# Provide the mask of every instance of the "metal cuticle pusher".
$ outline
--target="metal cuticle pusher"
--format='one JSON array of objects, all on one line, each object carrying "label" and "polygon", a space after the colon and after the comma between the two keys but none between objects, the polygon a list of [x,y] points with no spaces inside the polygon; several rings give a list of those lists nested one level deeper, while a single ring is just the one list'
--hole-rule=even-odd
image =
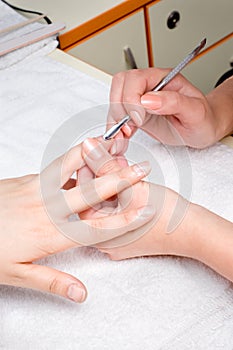
[{"label": "metal cuticle pusher", "polygon": [[[190,53],[173,69],[150,91],[155,91],[153,92],[159,91],[167,85],[184,67],[203,49],[206,43],[206,38],[204,38],[194,50]],[[121,121],[114,125],[108,130],[104,133],[103,138],[105,140],[109,140],[113,138],[121,129],[130,119],[130,116],[125,116]]]}]

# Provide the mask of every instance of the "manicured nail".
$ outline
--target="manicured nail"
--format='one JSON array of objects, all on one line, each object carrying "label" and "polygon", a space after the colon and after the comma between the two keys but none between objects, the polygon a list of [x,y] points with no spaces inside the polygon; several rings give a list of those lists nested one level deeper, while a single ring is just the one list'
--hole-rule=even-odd
[{"label": "manicured nail", "polygon": [[140,116],[139,112],[136,111],[132,111],[129,113],[131,117],[135,123],[138,127],[142,125],[143,121],[141,116]]},{"label": "manicured nail", "polygon": [[130,126],[126,123],[123,127],[122,130],[123,128],[124,134],[128,137],[130,137],[132,133],[132,130]]},{"label": "manicured nail", "polygon": [[100,143],[95,139],[87,138],[83,143],[83,149],[85,153],[86,153],[88,157],[94,160],[96,160],[102,157],[104,156],[102,155],[106,152],[104,147],[103,147],[101,143]]},{"label": "manicured nail", "polygon": [[158,109],[162,106],[162,102],[161,97],[156,94],[151,92],[146,94],[141,97],[141,102],[144,107],[150,109]]},{"label": "manicured nail", "polygon": [[151,205],[147,205],[149,206],[145,206],[137,210],[137,215],[138,213],[139,218],[144,219],[142,218],[153,216],[151,215],[155,214],[155,208]]},{"label": "manicured nail", "polygon": [[83,143],[83,147],[87,154],[88,153],[92,151],[95,150],[96,147],[98,147],[99,143],[96,139],[90,138],[86,138],[88,139],[85,139]]},{"label": "manicured nail", "polygon": [[73,301],[80,303],[84,302],[84,301],[86,298],[86,292],[77,284],[71,284],[68,289],[67,294],[68,298]]},{"label": "manicured nail", "polygon": [[147,161],[143,162],[142,162],[134,165],[133,168],[134,172],[136,173],[138,177],[146,176],[151,170],[151,166],[149,162]]}]

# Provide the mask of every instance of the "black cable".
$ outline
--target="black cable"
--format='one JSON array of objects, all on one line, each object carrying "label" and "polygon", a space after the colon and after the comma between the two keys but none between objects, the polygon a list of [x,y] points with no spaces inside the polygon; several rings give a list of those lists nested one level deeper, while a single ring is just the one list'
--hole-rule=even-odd
[{"label": "black cable", "polygon": [[[36,11],[29,10],[17,7],[17,6],[11,4],[4,0],[0,0],[4,3],[13,9],[21,12],[30,13],[39,15],[43,15],[43,13]],[[48,24],[51,24],[52,22],[49,17],[45,16],[44,19]]]},{"label": "black cable", "polygon": [[233,68],[232,68],[226,72],[220,77],[215,85],[216,88],[218,86],[225,81],[227,79],[233,76]]}]

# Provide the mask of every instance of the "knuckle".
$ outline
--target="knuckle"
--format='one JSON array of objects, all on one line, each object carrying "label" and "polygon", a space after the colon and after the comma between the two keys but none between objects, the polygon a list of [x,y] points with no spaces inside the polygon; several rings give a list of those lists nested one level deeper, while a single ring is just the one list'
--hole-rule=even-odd
[{"label": "knuckle", "polygon": [[173,92],[173,98],[174,110],[179,111],[180,109],[181,100],[180,102],[180,96],[178,92]]},{"label": "knuckle", "polygon": [[12,285],[19,286],[19,287],[24,285],[27,280],[31,270],[31,265],[29,264],[15,264],[10,267],[10,270],[8,274],[9,277],[11,282],[10,284]]},{"label": "knuckle", "polygon": [[101,220],[97,221],[98,220],[93,220],[95,221],[92,221],[91,225],[89,228],[88,233],[85,237],[85,244],[87,245],[91,245],[96,244],[102,241],[103,241],[103,237],[102,232],[103,228],[103,224]]},{"label": "knuckle", "polygon": [[97,175],[100,176],[110,173],[115,172],[113,171],[117,171],[121,168],[120,167],[117,161],[118,160],[113,159],[113,160],[108,161],[101,165],[101,168],[98,170]]},{"label": "knuckle", "polygon": [[116,73],[113,77],[112,81],[113,83],[114,85],[115,83],[118,84],[120,82],[124,81],[126,74],[126,72],[120,72]]},{"label": "knuckle", "polygon": [[130,70],[129,70],[125,73],[127,74],[129,79],[133,79],[142,77],[144,75],[143,71],[144,73],[144,69],[132,69]]},{"label": "knuckle", "polygon": [[[116,224],[112,224],[109,220],[106,221],[103,216],[102,218],[93,219],[90,224],[87,233],[85,233],[85,245],[95,245],[97,244],[108,240],[115,235],[116,231]],[[123,222],[123,227],[125,224],[125,222]]]},{"label": "knuckle", "polygon": [[110,101],[113,102],[121,102],[118,100],[120,99],[116,97],[116,91],[120,90],[119,89],[119,86],[123,86],[125,78],[126,73],[124,72],[119,72],[113,76],[111,85],[110,96]]},{"label": "knuckle", "polygon": [[49,289],[48,287],[49,292],[54,293],[54,294],[59,292],[61,285],[60,280],[58,275],[57,275],[53,277],[51,281],[49,281],[49,287],[48,285]]},{"label": "knuckle", "polygon": [[10,278],[10,279],[12,282],[12,284],[19,285],[20,285],[20,284],[23,280],[24,279],[24,275],[18,265],[13,265],[12,267],[11,265],[9,272],[8,270],[7,274]]}]

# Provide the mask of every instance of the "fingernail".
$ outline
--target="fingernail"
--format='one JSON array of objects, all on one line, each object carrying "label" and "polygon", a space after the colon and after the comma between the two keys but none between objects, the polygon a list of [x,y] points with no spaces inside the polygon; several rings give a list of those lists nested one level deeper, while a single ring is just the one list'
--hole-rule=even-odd
[{"label": "fingernail", "polygon": [[83,143],[83,149],[85,153],[86,153],[88,157],[94,160],[96,160],[102,157],[104,156],[102,155],[106,152],[104,147],[103,147],[101,143],[100,143],[95,139],[87,138]]},{"label": "fingernail", "polygon": [[67,294],[68,298],[73,301],[81,303],[86,299],[86,292],[77,284],[71,284],[68,289]]},{"label": "fingernail", "polygon": [[135,111],[131,111],[130,114],[131,117],[137,126],[141,126],[143,122],[142,119],[142,118],[139,113],[140,112]]},{"label": "fingernail", "polygon": [[117,152],[117,146],[115,141],[110,150],[110,154],[113,155],[115,155]]},{"label": "fingernail", "polygon": [[141,97],[141,101],[142,105],[146,108],[155,109],[159,109],[162,105],[162,101],[160,96],[159,96],[155,93],[147,93]]},{"label": "fingernail", "polygon": [[128,137],[130,137],[132,133],[132,130],[130,126],[126,123],[123,127],[122,130],[123,128],[124,134]]},{"label": "fingernail", "polygon": [[151,166],[149,162],[147,161],[143,162],[142,162],[134,165],[133,168],[134,172],[136,173],[138,177],[141,177],[147,175],[151,170]]},{"label": "fingernail", "polygon": [[137,210],[137,213],[140,219],[141,218],[144,219],[142,218],[153,216],[151,215],[155,214],[155,208],[153,206],[149,205],[147,206],[145,206]]}]

